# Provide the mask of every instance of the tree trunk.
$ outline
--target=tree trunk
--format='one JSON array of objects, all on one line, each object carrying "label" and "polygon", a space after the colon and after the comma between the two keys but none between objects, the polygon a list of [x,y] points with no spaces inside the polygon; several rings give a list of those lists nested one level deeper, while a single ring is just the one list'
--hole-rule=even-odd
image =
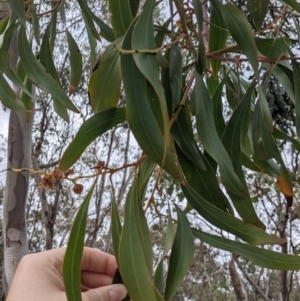
[{"label": "tree trunk", "polygon": [[[7,295],[9,289],[19,262],[23,256],[27,254],[28,250],[26,231],[26,202],[28,189],[29,173],[25,172],[17,173],[8,169],[13,168],[30,168],[31,154],[31,138],[33,114],[30,115],[29,122],[26,118],[25,114],[11,111],[9,119],[8,148],[6,182],[3,209],[3,227],[4,249],[3,282],[4,293]],[[9,52],[10,56],[10,67],[15,70],[18,57],[17,44],[17,31],[12,38]],[[16,95],[20,94],[15,89]]]},{"label": "tree trunk", "polygon": [[[6,176],[6,182],[3,209],[3,224],[4,246],[4,272],[3,279],[5,286],[6,293],[7,293],[19,262],[23,256],[27,254],[26,219],[25,221],[26,201],[27,197],[29,176],[28,172],[17,173],[8,170]],[[28,123],[26,120],[24,114],[11,111],[10,115],[9,124],[8,149],[7,168],[30,168],[30,159],[32,118]]]}]

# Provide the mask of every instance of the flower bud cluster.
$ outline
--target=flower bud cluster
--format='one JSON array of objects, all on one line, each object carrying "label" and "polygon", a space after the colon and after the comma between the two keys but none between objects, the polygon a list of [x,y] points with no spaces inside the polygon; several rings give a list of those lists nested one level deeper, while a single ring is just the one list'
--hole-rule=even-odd
[{"label": "flower bud cluster", "polygon": [[39,186],[43,187],[47,189],[54,189],[54,185],[57,180],[60,180],[68,178],[68,176],[74,174],[74,170],[72,169],[68,169],[67,171],[63,172],[61,171],[57,168],[56,168],[49,174],[45,174],[42,178],[39,184]]}]

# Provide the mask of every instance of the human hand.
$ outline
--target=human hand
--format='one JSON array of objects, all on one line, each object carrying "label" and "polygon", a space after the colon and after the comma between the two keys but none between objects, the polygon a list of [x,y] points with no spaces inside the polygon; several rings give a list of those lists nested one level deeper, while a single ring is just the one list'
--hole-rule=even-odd
[{"label": "human hand", "polygon": [[[13,282],[6,301],[67,301],[62,274],[62,270],[65,248],[61,248],[34,254],[27,255],[21,260],[14,277]],[[120,301],[124,299],[127,293],[124,285],[120,284],[111,285],[117,266],[114,256],[108,254],[92,248],[84,248],[81,271],[82,291],[82,301]]]}]

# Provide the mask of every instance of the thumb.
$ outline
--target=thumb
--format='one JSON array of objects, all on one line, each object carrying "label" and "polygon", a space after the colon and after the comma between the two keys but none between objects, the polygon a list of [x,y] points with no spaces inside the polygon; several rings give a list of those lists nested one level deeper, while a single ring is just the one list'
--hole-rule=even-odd
[{"label": "thumb", "polygon": [[85,301],[121,301],[126,297],[127,293],[125,286],[121,284],[115,284],[113,285],[109,285],[93,289],[91,289],[83,293],[82,294],[82,300]]}]

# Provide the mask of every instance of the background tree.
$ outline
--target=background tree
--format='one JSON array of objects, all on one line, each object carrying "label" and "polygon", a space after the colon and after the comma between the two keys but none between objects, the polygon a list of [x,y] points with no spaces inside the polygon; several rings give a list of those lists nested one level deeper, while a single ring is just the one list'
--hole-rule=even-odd
[{"label": "background tree", "polygon": [[[19,88],[14,84],[14,91],[6,96],[13,99],[15,103],[15,109],[21,108],[29,110],[26,114],[12,110],[10,111],[7,150],[7,173],[6,178],[5,193],[3,205],[3,225],[4,259],[2,283],[6,291],[10,286],[18,264],[22,257],[28,253],[27,242],[25,212],[29,180],[29,176],[28,172],[16,174],[10,171],[10,168],[30,168],[31,154],[31,136],[33,117],[33,103],[30,99],[25,105],[14,100],[15,95],[21,99],[21,93]],[[5,54],[7,59],[2,61],[1,72],[6,68],[7,72],[16,73],[18,56],[17,31],[11,33],[6,50],[8,53],[4,54],[2,48],[2,58]],[[4,90],[10,89],[1,74],[2,80],[2,86]],[[5,3],[0,5],[5,12],[9,9],[8,5]],[[2,23],[9,19],[2,13],[1,17]],[[29,89],[31,94],[34,99],[34,89]],[[7,26],[12,25],[8,21]]]}]

